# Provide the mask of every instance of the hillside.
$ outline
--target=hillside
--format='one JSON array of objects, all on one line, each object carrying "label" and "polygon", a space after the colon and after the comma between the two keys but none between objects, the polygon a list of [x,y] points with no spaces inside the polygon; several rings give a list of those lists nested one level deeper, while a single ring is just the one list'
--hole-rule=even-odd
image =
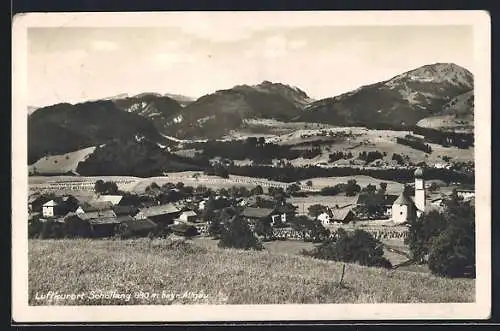
[{"label": "hillside", "polygon": [[196,170],[202,169],[202,167],[195,165],[192,160],[186,159],[170,153],[161,148],[155,143],[143,137],[136,136],[132,138],[115,139],[103,146],[97,147],[93,153],[79,164],[76,170],[80,175],[87,176],[129,176],[148,177],[162,174],[167,171]]},{"label": "hillside", "polygon": [[[342,263],[322,261],[269,248],[262,252],[253,252],[202,246],[194,240],[192,245],[173,244],[168,240],[126,240],[30,240],[28,249],[29,265],[28,275],[29,305],[66,304],[88,305],[189,304],[279,304],[302,303],[425,303],[474,302],[475,281],[467,279],[451,279],[439,278],[423,273],[371,268],[351,264],[347,265],[344,279],[345,287],[337,287],[342,269]],[[79,292],[87,295],[76,302],[71,300],[61,301],[35,300],[36,293],[46,293],[49,289],[62,294]],[[92,299],[89,292],[98,290],[106,293],[110,291],[131,295],[130,299]],[[170,298],[162,296],[162,292],[181,295],[187,291],[203,295],[197,298]],[[139,292],[159,293],[156,299],[140,299],[132,294]]]},{"label": "hillside", "polygon": [[146,118],[150,119],[160,133],[165,132],[165,128],[182,112],[182,106],[177,101],[170,97],[152,93],[145,93],[130,97],[113,99],[113,101],[118,108],[124,111],[136,114]]},{"label": "hillside", "polygon": [[96,147],[93,146],[79,150],[74,152],[70,152],[62,155],[53,155],[44,157],[40,159],[28,167],[30,174],[49,175],[56,174],[75,173],[78,166],[78,163],[84,161],[88,157],[95,151]]},{"label": "hillside", "polygon": [[423,128],[445,131],[451,131],[467,133],[474,133],[474,94],[472,90],[457,96],[443,106],[443,110],[432,116],[420,120],[416,125]]},{"label": "hillside", "polygon": [[169,128],[168,134],[179,138],[194,137],[200,137],[217,138],[242,125],[244,119],[259,118],[275,119],[285,121],[289,121],[299,115],[304,106],[312,100],[301,89],[265,81],[260,84],[252,86],[246,85],[239,85],[227,90],[221,90],[209,95],[204,96],[185,107],[180,117]]},{"label": "hillside", "polygon": [[115,138],[132,137],[137,134],[156,142],[169,143],[164,137],[160,135],[151,121],[139,115],[120,110],[112,101],[95,101],[76,104],[63,103],[41,108],[28,117],[28,163],[31,164],[47,154],[61,154],[92,146],[103,144]]},{"label": "hillside", "polygon": [[176,101],[182,106],[184,107],[191,103],[195,101],[195,99],[188,96],[177,94],[167,93],[163,95]]},{"label": "hillside", "polygon": [[401,129],[414,126],[419,120],[436,114],[443,110],[452,99],[473,89],[473,75],[467,70],[457,65],[449,63],[437,63],[430,65],[426,65],[399,75],[385,81],[361,87],[353,91],[331,98],[324,99],[314,102],[306,107],[304,113],[299,117],[298,121],[316,122],[340,125],[344,126],[351,125],[365,126],[369,128],[388,128]]}]

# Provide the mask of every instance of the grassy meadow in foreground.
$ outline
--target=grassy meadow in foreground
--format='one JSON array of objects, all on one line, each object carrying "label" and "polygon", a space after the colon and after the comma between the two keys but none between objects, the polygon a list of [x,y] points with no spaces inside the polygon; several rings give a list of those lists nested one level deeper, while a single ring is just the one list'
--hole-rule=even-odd
[{"label": "grassy meadow in foreground", "polygon": [[[75,240],[29,240],[29,305],[119,305],[142,304],[275,304],[298,303],[381,303],[474,302],[475,282],[469,279],[444,279],[421,273],[371,268],[347,264],[343,286],[338,286],[343,263],[323,261],[297,255],[285,254],[271,246],[262,252],[220,249],[211,245],[192,243],[173,242],[169,240],[88,240],[79,239]],[[50,290],[60,296],[47,294]]]}]

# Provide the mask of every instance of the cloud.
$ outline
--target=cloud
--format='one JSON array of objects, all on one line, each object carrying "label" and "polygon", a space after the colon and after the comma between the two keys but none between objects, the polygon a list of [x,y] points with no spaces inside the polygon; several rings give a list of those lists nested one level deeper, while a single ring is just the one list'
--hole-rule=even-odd
[{"label": "cloud", "polygon": [[93,41],[91,45],[93,49],[100,51],[113,51],[117,49],[119,45],[114,42],[109,41],[105,40],[95,40],[97,41]]}]

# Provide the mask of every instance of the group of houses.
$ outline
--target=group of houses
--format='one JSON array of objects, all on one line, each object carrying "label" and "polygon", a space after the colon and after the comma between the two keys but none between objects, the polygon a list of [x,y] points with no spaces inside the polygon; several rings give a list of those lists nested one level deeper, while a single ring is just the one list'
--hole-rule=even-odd
[{"label": "group of houses", "polygon": [[[237,198],[219,195],[210,197],[194,194],[188,198],[172,203],[134,205],[120,195],[101,195],[89,201],[81,201],[70,195],[58,197],[54,196],[33,196],[29,198],[28,205],[31,216],[37,215],[41,221],[51,220],[56,223],[72,224],[77,235],[87,235],[91,233],[93,237],[104,237],[118,234],[126,236],[145,236],[151,233],[158,233],[165,228],[183,224],[196,229],[199,234],[207,234],[209,225],[202,218],[209,199],[219,202],[215,210],[227,207],[238,207],[241,211],[240,215],[247,221],[252,229],[260,221],[280,228],[287,225],[295,215],[296,206],[286,203],[276,203],[273,197],[263,194]],[[404,192],[399,195],[385,194],[382,200],[377,202],[383,218],[398,224],[407,223],[423,213],[442,209],[445,195],[429,197],[422,167],[414,172],[414,184],[415,192],[412,196]],[[368,203],[369,195],[361,193],[344,205],[327,206],[325,210],[315,218],[325,226],[332,224],[345,224],[361,219],[355,208]],[[456,193],[465,200],[474,200],[474,189],[458,189]]]},{"label": "group of houses", "polygon": [[41,195],[30,197],[28,206],[31,217],[37,216],[39,220],[43,222],[49,220],[59,224],[70,224],[76,236],[108,237],[116,235],[131,236],[146,236],[171,225],[181,223],[191,225],[200,231],[207,227],[201,220],[196,211],[192,210],[181,204],[167,204],[146,206],[142,207],[125,204],[121,195],[102,195],[88,202],[80,201],[71,195],[59,197],[49,197]]},{"label": "group of houses", "polygon": [[[431,194],[428,191],[428,186],[425,181],[424,170],[419,167],[414,171],[414,187],[415,191],[414,196],[404,192],[398,195],[390,194],[385,194],[382,201],[378,202],[382,211],[382,218],[390,221],[395,224],[404,224],[410,222],[424,213],[427,213],[433,210],[441,212],[444,208],[444,201],[448,198],[448,194]],[[357,206],[368,204],[369,195],[361,193],[350,203],[341,206],[337,205],[333,207],[328,206],[324,212],[317,216],[317,219],[321,221],[325,226],[334,223],[349,223],[360,218],[354,211]],[[456,188],[456,194],[465,201],[470,201],[474,203],[475,197],[475,193],[474,189],[464,188]]]}]

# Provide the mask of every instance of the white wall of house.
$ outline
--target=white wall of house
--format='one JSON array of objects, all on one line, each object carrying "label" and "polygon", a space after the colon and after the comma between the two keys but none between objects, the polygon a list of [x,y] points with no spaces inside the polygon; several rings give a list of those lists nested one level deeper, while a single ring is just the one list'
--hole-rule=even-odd
[{"label": "white wall of house", "polygon": [[318,216],[317,219],[320,220],[323,225],[327,225],[330,224],[331,220],[330,215],[328,213],[324,212]]},{"label": "white wall of house", "polygon": [[394,223],[403,223],[409,220],[409,209],[407,205],[394,204],[392,207],[392,219]]},{"label": "white wall of house", "polygon": [[471,198],[475,196],[475,192],[459,192],[461,191],[457,192],[457,195],[465,199],[467,199]]},{"label": "white wall of house", "polygon": [[50,205],[48,206],[43,206],[42,209],[42,215],[45,217],[54,217],[54,206]]}]

